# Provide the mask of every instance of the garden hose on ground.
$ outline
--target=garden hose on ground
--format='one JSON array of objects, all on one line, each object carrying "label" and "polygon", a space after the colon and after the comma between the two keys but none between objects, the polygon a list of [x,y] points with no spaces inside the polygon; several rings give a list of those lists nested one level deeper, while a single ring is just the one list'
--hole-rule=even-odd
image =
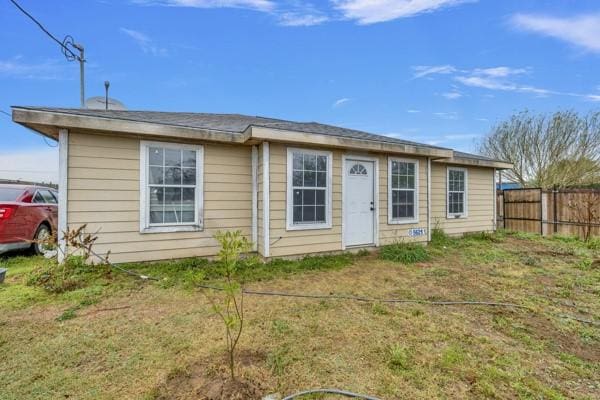
[{"label": "garden hose on ground", "polygon": [[300,397],[305,395],[322,393],[323,394],[335,394],[340,395],[351,398],[355,398],[367,400],[381,400],[375,397],[359,394],[354,393],[347,391],[336,389],[314,389],[300,392],[283,398],[282,400],[292,400]]},{"label": "garden hose on ground", "polygon": [[[362,302],[402,304],[419,304],[439,306],[453,306],[457,305],[478,306],[502,307],[523,309],[530,312],[544,314],[560,318],[568,319],[596,326],[600,326],[600,319],[596,318],[590,320],[584,319],[574,316],[534,310],[530,307],[518,304],[501,302],[475,301],[438,301],[414,299],[381,299],[355,296],[345,295],[329,295],[277,292],[257,291],[242,289],[243,294],[266,296],[287,297],[297,298],[318,299],[347,300]],[[222,291],[225,289],[208,285],[197,285],[200,288]]]},{"label": "garden hose on ground", "polygon": [[[430,300],[408,299],[380,299],[364,297],[345,295],[300,294],[280,292],[257,291],[242,289],[243,294],[255,295],[285,297],[316,299],[326,299],[349,300],[363,302],[373,302],[398,304],[403,303],[419,304],[441,306],[467,305],[480,306],[503,307],[524,309],[531,312],[537,312],[528,306],[512,303],[480,301],[448,301],[442,300],[436,301]],[[159,281],[160,279],[151,276],[143,275],[131,270],[126,269],[112,263],[106,258],[90,250],[90,253],[98,258],[104,263],[131,276],[135,276],[143,280],[150,280]],[[540,312],[555,317],[568,319],[595,326],[600,326],[600,320],[596,318],[590,320],[564,314],[559,314],[547,312]],[[207,285],[197,285],[201,288],[222,291],[223,289],[218,287]]]}]

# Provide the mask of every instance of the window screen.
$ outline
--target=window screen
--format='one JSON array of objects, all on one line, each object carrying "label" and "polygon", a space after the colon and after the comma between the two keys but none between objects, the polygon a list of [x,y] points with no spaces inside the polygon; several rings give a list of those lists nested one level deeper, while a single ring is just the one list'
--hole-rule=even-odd
[{"label": "window screen", "polygon": [[147,182],[149,193],[149,225],[166,225],[189,224],[196,222],[196,206],[195,202],[197,186],[196,178],[197,174],[197,152],[193,150],[171,148],[165,147],[150,146],[147,148],[148,154],[148,177]]},{"label": "window screen", "polygon": [[328,166],[328,156],[317,153],[305,152],[298,151],[292,153],[292,192],[293,224],[311,224],[326,223],[327,219],[326,210],[327,206]]},{"label": "window screen", "polygon": [[415,218],[416,214],[416,162],[398,161],[393,160],[391,163],[391,183],[392,219],[397,220],[411,220]]},{"label": "window screen", "polygon": [[464,170],[452,169],[448,169],[448,214],[456,216],[465,215],[465,189],[466,185],[465,181],[466,175]]}]

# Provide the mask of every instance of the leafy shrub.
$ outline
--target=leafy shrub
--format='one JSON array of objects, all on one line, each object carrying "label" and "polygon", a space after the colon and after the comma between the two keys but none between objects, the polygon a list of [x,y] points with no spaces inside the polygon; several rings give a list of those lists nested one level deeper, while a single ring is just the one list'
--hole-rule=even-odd
[{"label": "leafy shrub", "polygon": [[379,257],[382,259],[407,264],[422,262],[429,260],[430,256],[425,246],[419,244],[409,243],[397,243],[395,244],[383,246],[380,251]]},{"label": "leafy shrub", "polygon": [[82,286],[86,278],[84,274],[94,267],[87,265],[83,257],[73,256],[69,256],[62,265],[55,262],[41,266],[31,271],[27,278],[26,284],[30,286],[36,286],[41,287],[47,291],[53,293],[60,293],[76,289]]},{"label": "leafy shrub", "polygon": [[219,243],[222,246],[217,255],[218,263],[223,269],[225,276],[225,281],[221,284],[219,296],[208,296],[214,311],[220,318],[224,325],[226,334],[226,342],[228,357],[228,363],[231,379],[235,381],[235,351],[242,333],[244,324],[244,293],[240,283],[236,280],[235,275],[241,255],[247,252],[251,248],[251,244],[243,234],[238,229],[237,231],[217,232],[214,237]]},{"label": "leafy shrub", "polygon": [[447,247],[451,246],[455,244],[457,240],[453,238],[446,234],[444,230],[436,226],[431,232],[431,238],[430,245],[438,247]]}]

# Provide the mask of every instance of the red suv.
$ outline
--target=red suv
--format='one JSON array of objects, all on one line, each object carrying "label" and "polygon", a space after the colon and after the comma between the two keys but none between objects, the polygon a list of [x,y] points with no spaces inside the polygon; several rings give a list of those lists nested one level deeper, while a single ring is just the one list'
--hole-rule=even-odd
[{"label": "red suv", "polygon": [[58,212],[58,196],[55,189],[47,187],[20,185],[0,184],[0,254],[13,250],[30,248],[36,254],[44,254],[44,245],[39,242],[45,239],[57,230]]}]

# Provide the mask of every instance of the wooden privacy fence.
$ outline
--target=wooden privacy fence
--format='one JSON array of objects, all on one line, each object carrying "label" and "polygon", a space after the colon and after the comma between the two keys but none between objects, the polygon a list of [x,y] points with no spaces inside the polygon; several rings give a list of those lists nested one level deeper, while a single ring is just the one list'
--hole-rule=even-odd
[{"label": "wooden privacy fence", "polygon": [[497,192],[497,222],[499,227],[503,227],[508,230],[538,233],[544,235],[560,234],[569,235],[575,235],[585,239],[590,236],[600,236],[600,190],[575,189],[567,190],[544,190],[536,188],[528,189],[510,189]]}]

